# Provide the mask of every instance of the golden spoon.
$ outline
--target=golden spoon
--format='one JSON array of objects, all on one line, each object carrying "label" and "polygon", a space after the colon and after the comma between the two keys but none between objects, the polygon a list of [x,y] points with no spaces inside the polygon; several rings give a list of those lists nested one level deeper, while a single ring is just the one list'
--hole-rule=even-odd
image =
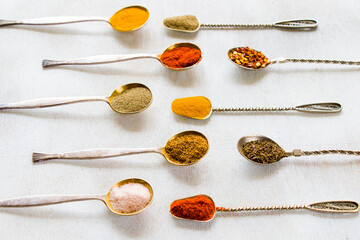
[{"label": "golden spoon", "polygon": [[[258,28],[285,28],[290,29],[288,28],[299,29],[308,29],[317,27],[317,21],[308,19],[298,20],[293,20],[283,21],[272,24],[200,24],[199,20],[195,16],[191,15],[186,15],[182,16],[171,17],[167,18],[163,21],[165,28],[175,31],[193,33],[198,31],[202,28],[209,29],[238,29],[253,28],[251,29]],[[185,29],[180,26],[185,25],[189,27],[189,29]],[[192,24],[190,25],[189,20]]]},{"label": "golden spoon", "polygon": [[252,162],[263,165],[266,164],[271,164],[279,161],[283,158],[291,156],[295,156],[296,157],[313,155],[334,154],[356,155],[360,155],[360,151],[338,150],[329,150],[307,151],[303,151],[299,149],[296,149],[291,152],[285,152],[276,142],[269,138],[264,136],[246,136],[239,139],[237,146],[238,150],[243,157]]},{"label": "golden spoon", "polygon": [[272,60],[268,59],[267,58],[268,63],[261,65],[259,62],[259,67],[253,68],[245,66],[240,63],[240,64],[236,63],[233,56],[234,51],[238,53],[239,49],[243,49],[246,47],[237,47],[235,48],[231,48],[228,52],[228,56],[231,61],[232,62],[237,66],[244,69],[251,70],[258,70],[263,69],[269,65],[271,65],[277,63],[297,62],[304,63],[319,63],[332,64],[353,65],[360,65],[360,61],[351,61],[337,60],[317,59],[295,59],[280,57]]},{"label": "golden spoon", "polygon": [[[110,97],[93,96],[89,97],[74,97],[52,98],[37,99],[25,101],[6,104],[0,104],[0,110],[9,109],[25,109],[42,108],[82,102],[98,101],[102,101],[108,103],[113,110],[118,113],[128,114],[131,113],[137,113],[143,111],[149,107],[152,101],[152,95],[150,89],[146,86],[142,84],[138,83],[130,83],[122,86],[114,90]],[[119,102],[125,95],[126,91],[134,88],[141,88],[146,89],[148,94],[150,95],[150,100],[141,105],[139,109],[132,110],[133,111],[119,107]],[[137,100],[132,98],[130,99],[126,99],[125,101]]]},{"label": "golden spoon", "polygon": [[[121,55],[104,55],[81,58],[69,60],[43,60],[42,65],[44,67],[49,67],[63,65],[86,65],[101,64],[118,62],[136,59],[146,58],[150,58],[158,60],[163,66],[169,69],[174,70],[186,70],[191,68],[198,64],[202,58],[201,56],[198,61],[190,66],[180,68],[176,68],[168,66],[161,60],[161,55],[153,54],[123,54]],[[170,46],[164,50],[163,54],[168,51],[181,47],[186,47],[199,50],[201,54],[201,49],[197,45],[190,43],[177,43]]]},{"label": "golden spoon", "polygon": [[295,111],[311,113],[335,113],[340,112],[342,108],[339,103],[317,103],[302,105],[294,107],[262,108],[264,107],[258,108],[245,107],[237,108],[213,108],[209,99],[200,95],[195,97],[190,97],[177,99],[172,102],[172,111],[176,114],[185,117],[202,120],[209,118],[213,112],[272,112]]},{"label": "golden spoon", "polygon": [[[173,202],[185,200],[200,197],[204,197],[210,199],[213,204],[209,207],[213,209],[209,219],[203,220],[187,218],[175,215],[175,212],[170,211],[175,218],[195,221],[202,222],[206,222],[211,221],[214,217],[216,212],[234,212],[257,211],[262,211],[285,210],[294,210],[307,209],[313,211],[319,212],[334,213],[355,213],[359,211],[359,203],[352,201],[329,201],[313,203],[306,205],[281,206],[264,206],[248,207],[232,208],[216,207],[214,201],[210,196],[206,195],[197,195],[190,197],[176,200]],[[199,215],[204,215],[201,210],[197,210]]]},{"label": "golden spoon", "polygon": [[[10,199],[4,200],[0,200],[0,207],[8,208],[13,207],[26,207],[41,206],[57,204],[69,202],[81,201],[94,200],[99,200],[105,203],[108,209],[113,213],[120,215],[128,216],[137,214],[143,211],[151,204],[153,196],[153,190],[150,184],[144,180],[135,178],[126,179],[119,182],[112,186],[110,190],[104,195],[65,195],[53,196],[49,195],[41,196],[30,196]],[[125,213],[116,211],[111,205],[109,197],[110,192],[114,187],[118,187],[129,183],[136,183],[144,185],[149,190],[150,194],[150,200],[147,205],[138,211],[129,213]]]},{"label": "golden spoon", "polygon": [[[149,16],[149,11],[145,7],[136,5],[137,6],[132,6],[126,7],[116,12],[111,18],[97,17],[74,17],[70,16],[58,17],[50,17],[30,19],[20,20],[0,20],[0,26],[19,25],[52,25],[63,24],[83,22],[94,21],[101,21],[109,23],[115,30],[123,32],[129,32],[137,30],[141,28],[148,22]],[[133,29],[129,30],[122,29],[117,27],[111,20],[111,19],[120,15],[129,8],[135,8],[139,11],[144,11],[147,17],[143,23],[139,26]]]},{"label": "golden spoon", "polygon": [[[78,151],[64,153],[58,154],[34,153],[32,157],[33,162],[39,162],[48,160],[53,159],[84,159],[107,158],[128,155],[144,153],[158,153],[162,155],[168,162],[174,165],[181,166],[186,166],[194,164],[201,160],[201,158],[208,152],[208,147],[203,151],[202,156],[196,159],[181,161],[170,155],[166,148],[170,145],[171,141],[177,138],[184,136],[191,136],[196,135],[201,137],[206,143],[208,146],[208,141],[206,137],[202,133],[194,131],[186,131],[179,133],[169,139],[165,147],[159,148],[110,148],[94,149]],[[191,149],[188,151],[194,151],[195,146]],[[183,148],[186,148],[185,143],[183,143]]]}]

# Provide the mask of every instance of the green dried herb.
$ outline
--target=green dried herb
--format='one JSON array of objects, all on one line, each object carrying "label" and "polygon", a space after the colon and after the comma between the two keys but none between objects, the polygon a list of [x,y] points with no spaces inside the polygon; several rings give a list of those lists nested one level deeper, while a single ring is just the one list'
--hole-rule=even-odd
[{"label": "green dried herb", "polygon": [[272,141],[268,140],[257,140],[255,141],[251,141],[247,143],[243,146],[243,152],[245,156],[255,162],[262,164],[267,164],[274,163],[286,156],[286,152],[276,143]]},{"label": "green dried herb", "polygon": [[183,16],[171,17],[164,19],[163,24],[167,27],[175,30],[179,30],[194,31],[199,28],[199,23],[196,17],[192,15],[185,15]]}]

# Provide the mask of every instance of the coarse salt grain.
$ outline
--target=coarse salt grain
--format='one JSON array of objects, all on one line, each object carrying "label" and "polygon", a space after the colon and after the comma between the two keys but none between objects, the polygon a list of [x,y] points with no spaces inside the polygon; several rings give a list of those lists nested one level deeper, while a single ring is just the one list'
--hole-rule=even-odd
[{"label": "coarse salt grain", "polygon": [[145,185],[138,183],[128,183],[117,187],[113,187],[109,194],[109,199],[111,207],[116,211],[122,213],[131,213],[136,212],[142,209],[150,202],[151,198],[151,194],[149,190]]}]

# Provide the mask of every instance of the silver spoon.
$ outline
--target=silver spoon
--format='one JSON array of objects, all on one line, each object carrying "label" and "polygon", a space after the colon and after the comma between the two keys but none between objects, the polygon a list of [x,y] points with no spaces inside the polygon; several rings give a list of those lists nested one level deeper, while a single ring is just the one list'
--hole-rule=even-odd
[{"label": "silver spoon", "polygon": [[[316,20],[306,19],[295,20],[291,20],[283,21],[272,24],[200,24],[199,20],[195,16],[191,15],[180,16],[172,17],[164,19],[164,25],[167,29],[175,31],[193,33],[199,31],[201,28],[206,29],[233,29],[256,28],[277,28],[298,29],[305,29],[316,28],[318,24]],[[178,27],[174,22],[178,22],[186,24],[189,19],[190,18],[194,24],[190,30],[186,30]]]},{"label": "silver spoon", "polygon": [[[71,202],[80,201],[97,200],[102,201],[111,212],[118,215],[128,216],[137,214],[143,211],[151,204],[153,196],[153,190],[150,184],[144,180],[135,178],[129,178],[131,179],[126,179],[119,182],[112,186],[110,190],[104,195],[63,195],[53,196],[49,195],[39,196],[32,196],[15,198],[4,200],[0,200],[0,208],[8,208],[29,207],[50,205]],[[145,207],[138,211],[129,213],[119,212],[114,209],[111,205],[109,197],[110,192],[114,187],[118,187],[129,183],[138,183],[143,185],[149,189],[150,195],[150,200]]]},{"label": "silver spoon", "polygon": [[136,113],[141,112],[148,108],[152,101],[152,94],[150,100],[147,105],[138,110],[132,111],[125,111],[122,109],[118,109],[116,104],[114,104],[116,101],[116,97],[122,95],[127,90],[134,88],[142,88],[146,89],[151,93],[150,89],[146,86],[142,84],[136,83],[130,83],[132,84],[127,84],[120,87],[114,90],[110,97],[95,96],[87,97],[73,97],[51,98],[37,99],[18,102],[5,104],[0,104],[0,110],[11,109],[29,109],[50,107],[83,102],[89,102],[100,101],[108,103],[109,105],[115,112],[125,114]]},{"label": "silver spoon", "polygon": [[[163,66],[169,69],[174,70],[186,70],[191,68],[198,64],[202,60],[202,56],[198,61],[192,65],[187,67],[179,68],[175,68],[168,66],[161,61],[161,55],[153,54],[123,54],[121,55],[104,55],[81,58],[69,60],[43,60],[42,65],[44,67],[49,67],[63,65],[86,65],[101,64],[118,62],[137,59],[146,58],[150,58],[158,60]],[[179,47],[187,47],[196,49],[200,51],[202,50],[196,45],[191,43],[177,43],[166,48],[163,53],[168,52],[166,51],[172,50]]]},{"label": "silver spoon", "polygon": [[[269,138],[264,136],[258,135],[253,136],[244,136],[238,141],[237,148],[240,154],[246,159],[254,163],[263,165],[275,163],[279,161],[283,158],[293,156],[298,157],[303,156],[316,155],[333,154],[356,155],[360,156],[360,151],[340,150],[327,150],[307,151],[303,151],[299,149],[296,149],[291,152],[285,152],[276,142]],[[273,152],[266,152],[266,154],[269,156],[268,159],[264,159],[261,157],[265,155],[265,150],[255,150],[250,159],[244,151],[244,148],[247,143],[255,142],[256,141],[265,141],[272,142],[273,146],[277,146],[277,152],[271,151]]]},{"label": "silver spoon", "polygon": [[[137,30],[143,27],[147,22],[149,18],[148,16],[147,20],[142,25],[129,31],[118,29],[115,27],[111,21],[111,18],[99,17],[88,17],[65,16],[61,17],[51,17],[39,18],[19,20],[1,20],[0,18],[0,27],[2,26],[17,25],[52,25],[63,24],[83,22],[94,21],[100,21],[109,23],[115,30],[123,32],[129,32]],[[129,8],[137,8],[142,10],[146,12],[149,17],[149,10],[142,6],[135,5],[133,6],[126,7],[116,12],[113,16],[113,17],[125,10]]]},{"label": "silver spoon", "polygon": [[[266,108],[263,107],[259,108],[246,107],[234,108],[213,108],[209,99],[203,96],[197,96],[195,97],[190,97],[177,99],[173,101],[172,106],[172,111],[176,114],[181,116],[200,120],[204,120],[210,117],[213,112],[274,112],[295,111],[311,113],[336,113],[341,111],[343,109],[339,103],[317,103],[301,105],[293,107],[288,107]],[[193,111],[182,111],[184,110],[188,110],[190,109],[195,110]],[[203,112],[201,116],[198,115],[199,112]],[[191,114],[195,112],[195,116]],[[192,101],[186,101],[190,99]]]},{"label": "silver spoon", "polygon": [[[147,153],[156,153],[160,154],[170,163],[174,165],[181,166],[186,166],[194,164],[201,160],[205,156],[207,152],[200,158],[193,161],[187,162],[181,162],[177,161],[171,157],[167,151],[165,150],[166,146],[159,148],[110,148],[94,149],[78,151],[69,152],[57,154],[37,153],[33,153],[32,158],[33,162],[40,162],[49,160],[54,159],[84,159],[107,158],[121,156],[136,154]],[[179,133],[172,137],[168,140],[167,144],[172,140],[178,137],[186,135],[194,134],[202,137],[207,140],[205,136],[202,133],[194,131],[186,131]]]},{"label": "silver spoon", "polygon": [[353,65],[360,65],[360,61],[355,61],[335,60],[315,59],[295,59],[280,57],[272,60],[268,59],[268,63],[262,67],[254,68],[244,66],[235,62],[233,59],[232,55],[234,51],[236,52],[240,49],[245,47],[234,47],[236,48],[231,48],[228,52],[228,56],[232,63],[241,68],[249,70],[258,70],[263,69],[273,64],[280,63],[286,63],[290,62],[297,63],[319,63],[332,64]]},{"label": "silver spoon", "polygon": [[[359,206],[358,202],[345,200],[346,201],[329,201],[313,203],[306,205],[300,205],[268,206],[262,206],[246,207],[232,208],[216,207],[214,202],[212,198],[208,195],[200,194],[202,195],[197,195],[181,199],[176,200],[172,203],[178,202],[177,201],[181,202],[182,200],[193,199],[199,197],[204,197],[209,199],[212,203],[213,212],[210,216],[210,219],[204,220],[195,220],[178,216],[170,209],[170,213],[171,213],[173,217],[180,219],[201,222],[207,222],[212,220],[217,212],[235,212],[258,211],[268,211],[291,210],[301,210],[305,209],[318,212],[327,213],[357,213],[359,210]],[[194,208],[193,206],[189,206],[189,208]],[[209,213],[205,212],[204,215]]]}]

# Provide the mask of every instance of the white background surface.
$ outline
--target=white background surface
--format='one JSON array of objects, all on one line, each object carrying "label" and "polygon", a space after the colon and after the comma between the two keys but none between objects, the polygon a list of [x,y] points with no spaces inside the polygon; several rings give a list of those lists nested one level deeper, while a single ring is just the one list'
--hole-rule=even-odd
[{"label": "white background surface", "polygon": [[[360,113],[358,96],[360,68],[355,66],[328,66],[321,64],[277,64],[264,71],[252,72],[236,68],[227,58],[226,53],[229,48],[237,46],[249,46],[262,51],[270,58],[280,57],[358,59],[360,48],[359,2],[355,0],[332,1],[318,0],[288,1],[282,0],[232,1],[116,1],[54,0],[50,1],[2,0],[0,4],[0,18],[9,19],[54,16],[110,16],[120,8],[134,4],[143,4],[151,11],[151,18],[146,27],[133,33],[118,33],[105,23],[85,23],[47,27],[9,27],[0,29],[0,103],[45,97],[108,95],[118,86],[133,82],[144,83],[153,91],[154,102],[144,113],[128,116],[116,114],[105,103],[88,103],[36,110],[2,111],[0,117],[0,198],[45,194],[93,194],[106,193],[113,184],[123,179],[133,177],[143,178],[153,185],[155,195],[152,205],[140,215],[129,217],[114,216],[99,202],[84,202],[25,209],[0,209],[0,239],[149,239],[224,238],[267,239],[358,239],[360,219],[358,215],[333,215],[299,211],[264,213],[217,214],[211,223],[197,223],[173,219],[169,213],[169,205],[175,199],[202,193],[212,196],[217,205],[228,207],[291,204],[304,204],[327,200],[360,200],[359,174],[360,170],[359,157],[331,156],[288,158],[270,166],[255,165],[241,157],[236,148],[237,140],[244,135],[262,134],[272,138],[288,151],[297,148],[305,150],[328,149],[360,150],[360,138],[358,119]],[[55,161],[42,164],[32,164],[31,151],[56,152],[105,147],[161,147],[173,134],[190,129],[201,131],[209,138],[210,151],[202,161],[191,167],[177,167],[169,164],[158,154],[135,155],[103,160],[79,161]],[[43,70],[40,64],[43,58],[62,59],[105,54],[130,53],[160,53],[172,43],[188,41],[198,44],[203,52],[203,61],[190,71],[177,72],[166,69],[156,61],[149,59],[104,65],[63,67]],[[336,101],[343,105],[342,114],[313,115],[298,113],[264,114],[214,114],[209,121],[193,121],[174,116],[169,106],[176,97],[206,95],[216,107],[261,106],[291,106],[315,102]],[[281,20],[301,18],[316,18],[319,23],[318,30],[310,32],[281,31],[276,29],[260,30],[203,30],[196,34],[183,34],[166,31],[161,23],[164,17],[194,13],[203,23],[271,23]]]}]

